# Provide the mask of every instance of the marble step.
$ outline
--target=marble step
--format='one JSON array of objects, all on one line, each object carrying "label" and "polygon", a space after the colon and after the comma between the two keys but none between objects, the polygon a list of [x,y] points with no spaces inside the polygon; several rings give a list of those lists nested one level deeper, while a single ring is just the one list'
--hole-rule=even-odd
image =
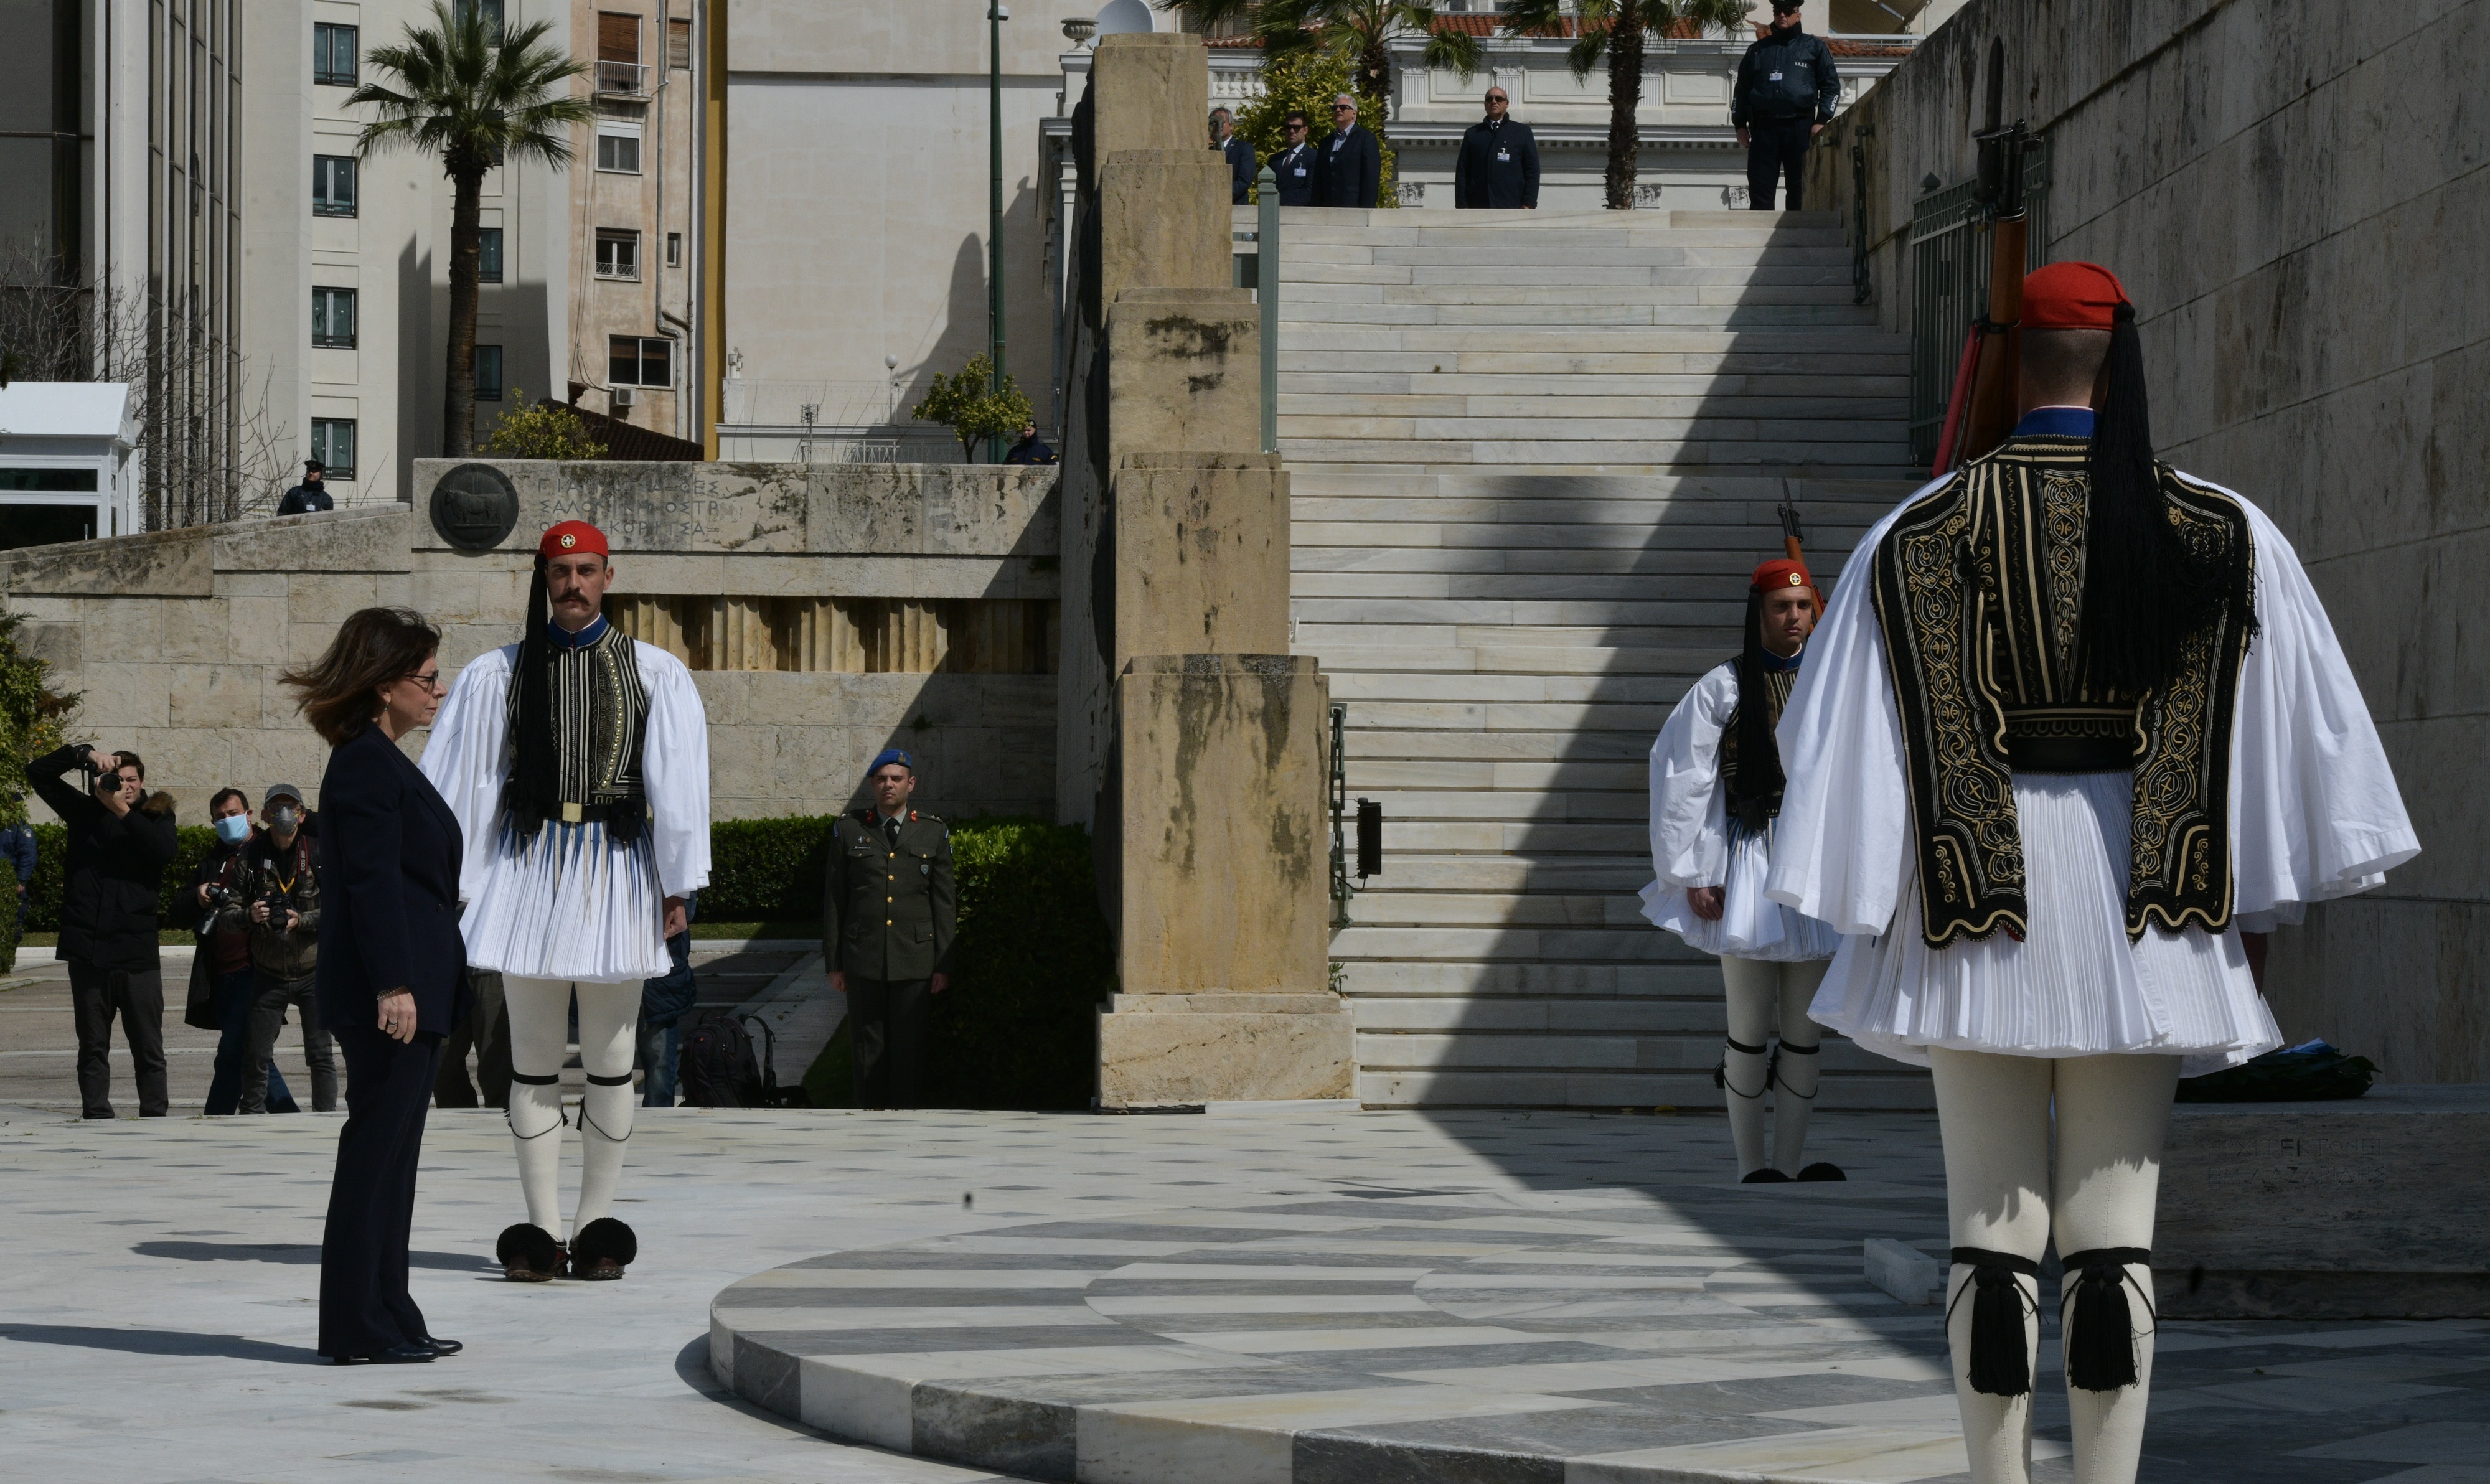
[{"label": "marble step", "polygon": [[1735,329],[1700,326],[1582,326],[1469,328],[1458,325],[1378,326],[1301,324],[1283,327],[1281,343],[1284,354],[1329,350],[1367,352],[1489,351],[1503,355],[1556,354],[1792,352],[1811,357],[1830,354],[1883,354],[1908,360],[1908,339],[1868,325],[1827,328],[1784,327]]},{"label": "marble step", "polygon": [[1624,852],[1586,850],[1571,854],[1549,852],[1472,854],[1405,850],[1388,855],[1385,875],[1373,879],[1376,890],[1581,894],[1636,893],[1655,875],[1646,850],[1631,849]]},{"label": "marble step", "polygon": [[[1368,1108],[1663,1108],[1708,1109],[1723,1106],[1724,1094],[1712,1085],[1709,1069],[1688,1072],[1592,1069],[1578,1070],[1416,1070],[1361,1068],[1355,1078],[1354,1094]],[[1820,1110],[1930,1110],[1935,1106],[1928,1075],[1886,1062],[1878,1071],[1822,1075],[1816,1106]],[[1671,1478],[1693,1477],[1670,1470]]]},{"label": "marble step", "polygon": [[[1725,1019],[1723,1003],[1716,999],[1704,1007],[1712,1012],[1711,1023],[1644,1034],[1491,1029],[1445,1032],[1367,1032],[1361,1024],[1354,1039],[1358,1062],[1368,1070],[1544,1070],[1701,1073],[1706,1082],[1722,1056]],[[1896,1064],[1837,1035],[1820,1041],[1822,1074],[1875,1072]]]},{"label": "marble step", "polygon": [[1395,467],[1415,461],[1425,466],[1513,464],[1607,467],[1625,466],[1670,467],[1688,471],[1732,472],[1777,466],[1848,471],[1902,470],[1908,449],[1903,437],[1882,442],[1650,438],[1426,439],[1291,437],[1284,428],[1280,447],[1284,458],[1348,464],[1370,462]]},{"label": "marble step", "polygon": [[1471,1000],[1494,998],[1587,1001],[1702,998],[1723,992],[1718,961],[1680,946],[1679,959],[1636,963],[1366,960],[1359,963],[1346,989],[1352,999],[1369,1003],[1384,998]]},{"label": "marble step", "polygon": [[1762,374],[1512,372],[1493,368],[1404,372],[1292,370],[1285,366],[1279,381],[1283,403],[1296,396],[1396,395],[1530,397],[1626,397],[1639,401],[1658,397],[1786,399],[1861,396],[1898,399],[1908,396],[1907,372],[1840,374],[1783,371]]},{"label": "marble step", "polygon": [[[1622,223],[1658,228],[1757,231],[1837,229],[1844,225],[1840,214],[1831,210],[1760,213],[1738,210],[1683,208],[1625,213],[1591,208],[1450,212],[1390,208],[1353,209],[1283,207],[1280,219],[1284,231],[1292,227],[1354,231],[1436,231],[1465,226],[1500,230],[1549,230],[1593,229]],[[1233,219],[1241,226],[1254,226],[1259,208],[1256,204],[1233,207]]]},{"label": "marble step", "polygon": [[[1541,350],[1495,348],[1491,343],[1474,350],[1379,350],[1356,347],[1320,349],[1283,343],[1279,369],[1283,391],[1305,390],[1288,382],[1291,375],[1365,374],[1376,391],[1389,389],[1383,378],[1489,373],[1560,378],[1581,376],[1752,378],[1792,373],[1815,376],[1908,377],[1908,354],[1888,349],[1772,348],[1758,343],[1765,333],[1753,333],[1747,343],[1726,351],[1623,349],[1575,342]],[[1843,331],[1842,335],[1858,335],[1865,332]]]},{"label": "marble step", "polygon": [[1529,624],[1524,626],[1458,624],[1433,622],[1336,624],[1296,621],[1292,628],[1291,653],[1319,656],[1327,648],[1381,645],[1431,648],[1473,646],[1502,648],[1525,647],[1646,649],[1664,652],[1707,645],[1723,629],[1705,626]]},{"label": "marble step", "polygon": [[1599,285],[1556,281],[1541,284],[1435,283],[1402,285],[1336,283],[1282,278],[1280,309],[1284,320],[1297,315],[1302,306],[1320,303],[1416,304],[1516,306],[1629,304],[1720,305],[1795,303],[1850,306],[1856,302],[1849,270],[1830,267],[1766,268],[1703,267],[1656,269],[1649,284]]},{"label": "marble step", "polygon": [[1342,268],[1406,269],[1417,275],[1454,270],[1493,274],[1523,270],[1562,281],[1573,281],[1575,274],[1605,270],[1703,267],[1750,268],[1848,268],[1853,258],[1837,234],[1809,234],[1795,241],[1695,243],[1659,239],[1607,244],[1580,243],[1555,238],[1524,242],[1493,241],[1376,246],[1291,241],[1283,233],[1280,247],[1282,287],[1294,276],[1317,277],[1325,270]]},{"label": "marble step", "polygon": [[1280,417],[1500,417],[1546,421],[1618,419],[1684,420],[1696,418],[1757,419],[1782,426],[1827,419],[1872,422],[1886,427],[1907,417],[1907,396],[1878,393],[1800,395],[1681,392],[1657,394],[1468,393],[1425,388],[1404,392],[1378,392],[1369,389],[1324,393],[1283,391],[1277,407]]},{"label": "marble step", "polygon": [[1689,417],[1649,415],[1597,416],[1586,411],[1578,416],[1522,416],[1467,413],[1423,416],[1360,416],[1338,413],[1281,412],[1278,422],[1283,439],[1324,440],[1487,441],[1577,440],[1597,442],[1689,441],[1773,444],[1784,441],[1809,448],[1839,443],[1907,447],[1908,429],[1899,419],[1822,418],[1791,419],[1705,414]]},{"label": "marble step", "polygon": [[1488,263],[1312,262],[1284,255],[1281,278],[1281,304],[1286,306],[1292,285],[1311,282],[1414,286],[1473,284],[1503,287],[1540,287],[1551,284],[1662,285],[1676,281],[1669,276],[1698,270],[1849,272],[1847,249],[1791,248],[1758,252],[1736,249],[1649,249],[1614,254],[1620,261],[1594,263],[1575,261]]}]

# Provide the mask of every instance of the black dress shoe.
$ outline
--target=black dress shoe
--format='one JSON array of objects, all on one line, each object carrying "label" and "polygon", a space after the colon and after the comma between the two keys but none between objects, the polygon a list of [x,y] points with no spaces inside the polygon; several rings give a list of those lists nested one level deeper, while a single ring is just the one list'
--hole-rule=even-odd
[{"label": "black dress shoe", "polygon": [[1767,1183],[1789,1182],[1792,1178],[1776,1168],[1766,1166],[1744,1176],[1740,1183]]},{"label": "black dress shoe", "polygon": [[409,1344],[390,1348],[379,1352],[361,1355],[342,1355],[335,1358],[335,1364],[342,1365],[428,1363],[435,1358],[437,1352],[428,1344],[420,1345]]},{"label": "black dress shoe", "polygon": [[415,1343],[430,1348],[437,1355],[453,1355],[463,1352],[463,1342],[426,1336]]}]

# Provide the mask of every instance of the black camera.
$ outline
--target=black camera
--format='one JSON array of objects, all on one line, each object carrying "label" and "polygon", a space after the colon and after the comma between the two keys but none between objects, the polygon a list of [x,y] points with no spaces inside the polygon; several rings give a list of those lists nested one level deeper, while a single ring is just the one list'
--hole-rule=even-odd
[{"label": "black camera", "polygon": [[241,894],[226,887],[212,884],[205,887],[205,899],[211,908],[221,910],[240,904]]}]

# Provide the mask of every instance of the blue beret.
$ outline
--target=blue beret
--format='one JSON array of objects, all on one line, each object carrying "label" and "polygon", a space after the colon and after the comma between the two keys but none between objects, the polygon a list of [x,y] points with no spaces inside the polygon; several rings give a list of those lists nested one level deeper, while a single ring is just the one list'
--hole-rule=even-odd
[{"label": "blue beret", "polygon": [[883,767],[895,763],[907,768],[912,773],[916,771],[912,754],[900,748],[886,748],[876,756],[866,771],[869,778]]}]

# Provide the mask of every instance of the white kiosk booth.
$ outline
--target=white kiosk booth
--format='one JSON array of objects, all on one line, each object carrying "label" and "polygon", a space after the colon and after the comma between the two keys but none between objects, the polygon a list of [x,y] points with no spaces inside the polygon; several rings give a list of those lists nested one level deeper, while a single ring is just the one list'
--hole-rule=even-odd
[{"label": "white kiosk booth", "polygon": [[135,438],[127,383],[44,383],[20,381],[0,389],[0,550],[134,533],[141,529]]}]

